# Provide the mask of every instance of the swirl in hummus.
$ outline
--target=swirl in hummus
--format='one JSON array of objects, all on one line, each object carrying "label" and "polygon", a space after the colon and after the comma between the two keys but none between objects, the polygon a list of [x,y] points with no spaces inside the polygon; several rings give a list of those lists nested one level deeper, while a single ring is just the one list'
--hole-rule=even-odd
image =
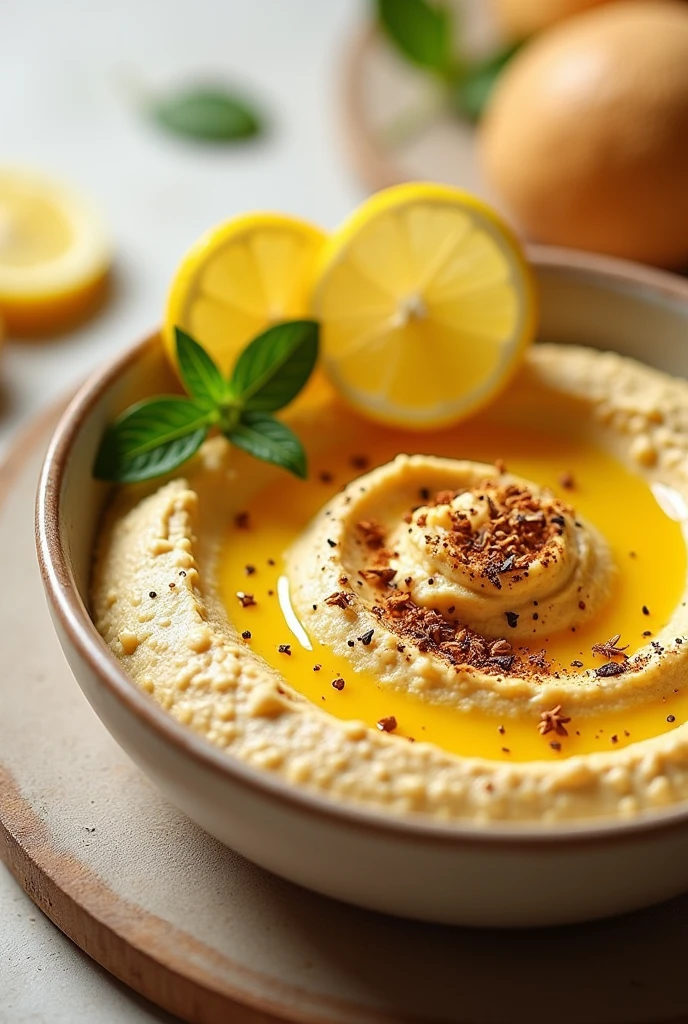
[{"label": "swirl in hummus", "polygon": [[[688,663],[688,613],[680,593],[666,621],[650,624],[629,648],[617,637],[600,636],[595,664],[556,662],[547,645],[554,634],[590,635],[618,598],[620,568],[612,540],[576,509],[576,493],[561,496],[499,465],[431,455],[400,455],[354,480],[323,505],[286,550],[284,568],[293,609],[308,637],[385,693],[398,693],[444,715],[487,716],[511,730],[521,721],[536,735],[539,723],[562,759],[510,761],[457,754],[419,736],[388,735],[387,726],[340,718],[304,697],[279,669],[256,654],[222,599],[218,566],[227,524],[270,479],[269,475],[219,440],[208,443],[185,477],[169,481],[152,493],[132,488],[119,494],[106,516],[97,552],[92,591],[94,622],[136,683],[181,721],[244,762],[331,797],[404,814],[419,813],[446,821],[549,820],[626,815],[688,798],[688,725],[662,710],[664,700],[680,705]],[[592,439],[652,485],[673,496],[676,518],[683,518],[688,488],[688,384],[609,353],[541,344],[528,355],[524,368],[499,404],[504,424],[524,422],[535,409],[541,430],[565,405]],[[604,714],[638,713],[651,704],[659,716],[656,733],[585,753],[566,755],[559,738]],[[296,409],[290,414],[294,428],[312,441],[311,456],[342,428],[343,411],[329,400],[321,407]],[[352,437],[371,429],[350,416]],[[243,559],[250,562],[250,532]]]}]

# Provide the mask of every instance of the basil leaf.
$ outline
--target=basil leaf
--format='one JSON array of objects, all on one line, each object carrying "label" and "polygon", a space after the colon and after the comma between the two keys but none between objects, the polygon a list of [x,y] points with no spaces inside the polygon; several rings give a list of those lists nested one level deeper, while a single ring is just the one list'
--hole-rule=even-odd
[{"label": "basil leaf", "polygon": [[377,0],[378,20],[388,36],[405,57],[419,65],[443,74],[448,71],[451,63],[452,31],[450,12],[443,4],[435,5],[424,0]]},{"label": "basil leaf", "polygon": [[456,85],[453,96],[454,103],[458,112],[473,122],[477,122],[482,115],[498,78],[522,44],[518,43],[510,45],[487,58],[468,67]]},{"label": "basil leaf", "polygon": [[258,336],[243,350],[236,363],[230,382],[230,390],[235,399],[241,402],[244,408],[269,412],[283,408],[296,396],[308,379],[316,362],[318,350],[319,324],[310,320],[294,320],[275,325]]},{"label": "basil leaf", "polygon": [[211,418],[209,412],[187,399],[174,396],[165,396],[145,400],[129,408],[107,429],[96,457],[93,474],[100,479],[124,483],[135,483],[168,473],[189,459],[198,449],[208,434]]},{"label": "basil leaf", "polygon": [[197,140],[215,142],[230,142],[245,139],[259,134],[262,129],[261,117],[244,99],[221,88],[196,86],[175,93],[156,102],[151,109],[152,116],[162,127],[175,134]]},{"label": "basil leaf", "polygon": [[228,386],[220,371],[211,357],[200,344],[179,327],[175,327],[175,335],[180,374],[186,391],[197,403],[205,408],[214,409],[227,398]]},{"label": "basil leaf", "polygon": [[262,412],[247,412],[242,415],[240,422],[228,435],[230,441],[243,450],[257,458],[284,468],[304,480],[307,475],[307,461],[305,452],[298,438],[285,424]]}]

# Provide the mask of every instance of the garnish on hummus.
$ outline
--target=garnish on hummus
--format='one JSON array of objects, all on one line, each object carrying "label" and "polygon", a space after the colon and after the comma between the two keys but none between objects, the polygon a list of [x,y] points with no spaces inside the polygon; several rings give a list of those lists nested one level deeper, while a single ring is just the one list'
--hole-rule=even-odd
[{"label": "garnish on hummus", "polygon": [[[139,686],[182,722],[234,757],[313,792],[397,814],[423,814],[442,821],[547,820],[629,815],[688,798],[688,634],[686,538],[688,519],[688,384],[613,353],[540,343],[527,351],[515,376],[496,401],[461,423],[419,432],[375,425],[347,407],[321,374],[284,414],[284,427],[300,437],[314,472],[304,481],[253,459],[219,432],[201,444],[195,457],[162,485],[120,489],[109,505],[98,542],[92,586],[93,619],[109,647]],[[474,252],[477,282],[501,265]],[[327,261],[329,286],[336,268]]]}]

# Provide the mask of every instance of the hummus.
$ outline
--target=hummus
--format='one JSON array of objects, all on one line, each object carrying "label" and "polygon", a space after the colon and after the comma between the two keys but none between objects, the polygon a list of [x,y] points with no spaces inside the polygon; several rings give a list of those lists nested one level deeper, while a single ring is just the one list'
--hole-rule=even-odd
[{"label": "hummus", "polygon": [[[271,638],[274,658],[261,657],[247,623],[253,608],[251,534],[244,511],[275,475],[216,439],[208,442],[183,479],[169,480],[152,493],[136,487],[121,491],[106,514],[96,556],[91,600],[96,626],[135,682],[177,718],[232,755],[314,792],[396,813],[419,813],[446,821],[547,820],[629,815],[688,798],[688,691],[683,693],[688,657],[684,530],[688,492],[688,385],[615,354],[539,344],[529,354],[522,372],[475,430],[499,428],[502,437],[526,423],[544,436],[561,422],[643,478],[648,507],[616,507],[605,531],[582,511],[591,496],[564,473],[557,493],[532,475],[445,451],[430,455],[399,455],[363,473],[339,491],[290,539],[279,584],[265,593],[281,602],[294,636]],[[393,713],[368,723],[330,709],[335,698],[346,701],[356,681],[380,698],[489,735],[499,754],[481,757],[410,732]],[[337,434],[361,444],[372,431],[325,394],[322,403],[305,401],[290,414],[292,426],[305,438],[313,464]],[[304,651],[329,651],[339,673],[317,703],[306,698]],[[221,585],[221,558],[229,521],[248,575],[229,603]],[[651,554],[643,571],[657,589],[648,608],[632,589],[642,540]],[[299,499],[269,504],[270,517],[287,521]],[[518,755],[518,737],[527,731],[534,751],[535,756]],[[661,516],[672,543],[662,566]],[[322,666],[309,654],[309,687]],[[638,551],[625,540],[638,534]]]}]

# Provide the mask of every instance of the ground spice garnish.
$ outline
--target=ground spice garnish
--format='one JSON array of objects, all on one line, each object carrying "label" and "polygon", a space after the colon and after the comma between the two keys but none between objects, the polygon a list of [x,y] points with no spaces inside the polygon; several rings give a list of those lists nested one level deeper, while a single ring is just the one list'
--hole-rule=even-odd
[{"label": "ground spice garnish", "polygon": [[369,465],[369,460],[367,456],[363,455],[353,455],[350,460],[352,467],[358,469],[362,470],[366,469]]},{"label": "ground spice garnish", "polygon": [[236,596],[240,602],[242,607],[244,608],[257,605],[257,603],[253,594],[248,593],[241,591],[236,592]]},{"label": "ground spice garnish", "polygon": [[250,517],[248,511],[241,511],[235,515],[234,521],[235,525],[238,529],[248,529],[250,524]]},{"label": "ground spice garnish", "polygon": [[608,662],[598,667],[595,671],[597,676],[602,677],[612,677],[624,673],[626,670],[626,664],[617,662]]},{"label": "ground spice garnish", "polygon": [[502,735],[504,735],[506,731],[505,727],[503,725],[499,725],[498,728],[498,732]]},{"label": "ground spice garnish", "polygon": [[332,687],[338,691],[342,691],[345,686],[345,682],[343,678],[339,677],[332,681]]},{"label": "ground spice garnish", "polygon": [[256,567],[254,565],[248,564],[244,567],[245,574],[249,576],[253,575],[256,571]]},{"label": "ground spice garnish", "polygon": [[275,566],[276,563],[274,559],[270,558],[267,559],[267,564],[270,566]]},{"label": "ground spice garnish", "polygon": [[627,660],[628,656],[624,653],[630,645],[618,646],[622,634],[616,634],[605,642],[593,644],[591,649],[594,654],[599,654],[607,658],[620,657]]},{"label": "ground spice garnish", "polygon": [[393,732],[397,727],[397,721],[394,715],[391,716],[383,717],[376,723],[378,730],[385,732]]},{"label": "ground spice garnish", "polygon": [[560,476],[559,480],[560,486],[567,490],[571,490],[575,488],[575,480],[573,476],[570,472],[565,472]]},{"label": "ground spice garnish", "polygon": [[346,591],[336,591],[330,595],[325,599],[325,603],[329,606],[334,606],[346,609],[355,599],[353,594]]},{"label": "ground spice garnish", "polygon": [[356,524],[356,529],[361,535],[366,546],[372,549],[377,549],[382,547],[384,543],[384,528],[377,522],[373,520],[362,520]]},{"label": "ground spice garnish", "polygon": [[562,748],[561,743],[557,741],[550,741],[550,747],[554,750],[559,752]]},{"label": "ground spice garnish", "polygon": [[244,640],[250,640],[252,636],[251,632],[248,630],[244,630],[241,635]]},{"label": "ground spice garnish", "polygon": [[383,587],[388,585],[396,576],[396,569],[391,568],[382,568],[378,569],[374,568],[359,570],[358,575],[367,582],[375,586]]},{"label": "ground spice garnish", "polygon": [[322,471],[319,475],[320,481],[325,484],[331,483],[333,480],[333,475],[328,471]]},{"label": "ground spice garnish", "polygon": [[571,721],[571,717],[565,716],[562,712],[562,706],[560,704],[548,711],[543,711],[540,716],[540,721],[538,724],[538,730],[543,736],[553,731],[558,735],[567,736],[568,732],[565,726]]},{"label": "ground spice garnish", "polygon": [[374,634],[374,630],[372,627],[357,639],[365,646],[369,646],[371,642]]},{"label": "ground spice garnish", "polygon": [[510,748],[504,747],[503,748],[502,746],[501,751],[506,754],[510,754],[511,753]]},{"label": "ground spice garnish", "polygon": [[278,647],[278,652],[286,655],[291,656],[292,651],[291,650],[291,644],[280,644]]},{"label": "ground spice garnish", "polygon": [[495,657],[511,654],[512,650],[512,646],[507,640],[502,638],[493,642],[490,648],[490,656]]}]

